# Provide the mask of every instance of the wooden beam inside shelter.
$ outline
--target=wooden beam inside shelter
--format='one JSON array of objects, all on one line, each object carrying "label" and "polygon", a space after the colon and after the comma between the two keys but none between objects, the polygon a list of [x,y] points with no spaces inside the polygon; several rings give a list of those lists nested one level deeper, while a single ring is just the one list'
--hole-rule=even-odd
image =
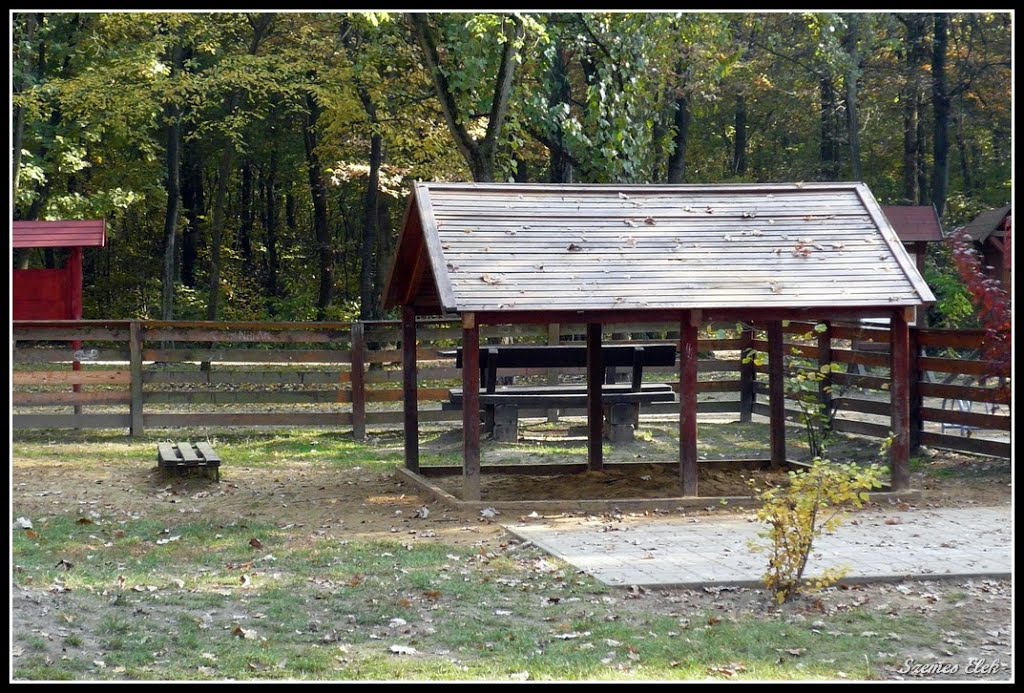
[{"label": "wooden beam inside shelter", "polygon": [[586,330],[587,368],[588,435],[588,468],[592,471],[601,471],[603,467],[603,424],[602,387],[604,376],[601,348],[602,328],[601,323],[588,323]]},{"label": "wooden beam inside shelter", "polygon": [[419,472],[418,423],[418,391],[417,382],[415,310],[409,305],[402,307],[401,321],[403,381],[404,437],[405,465],[411,472]]},{"label": "wooden beam inside shelter", "polygon": [[698,327],[689,315],[681,322],[679,351],[680,367],[680,390],[679,437],[680,479],[683,496],[698,496],[697,431],[697,375],[698,353]]},{"label": "wooden beam inside shelter", "polygon": [[463,501],[480,500],[480,438],[481,434],[479,393],[480,387],[480,356],[479,327],[473,313],[464,313],[462,317],[463,335],[463,358],[462,375],[463,397]]}]

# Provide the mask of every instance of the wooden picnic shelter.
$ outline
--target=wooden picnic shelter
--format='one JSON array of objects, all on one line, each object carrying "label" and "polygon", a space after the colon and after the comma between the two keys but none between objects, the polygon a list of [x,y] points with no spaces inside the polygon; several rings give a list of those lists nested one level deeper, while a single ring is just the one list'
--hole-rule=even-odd
[{"label": "wooden picnic shelter", "polygon": [[669,321],[679,325],[679,472],[683,496],[697,496],[697,331],[702,323],[743,321],[761,326],[768,334],[771,462],[785,464],[785,439],[783,321],[832,321],[888,317],[891,325],[891,424],[895,439],[891,449],[892,489],[908,488],[910,385],[912,381],[908,319],[914,308],[935,299],[869,189],[862,183],[820,183],[692,185],[575,185],[464,183],[417,183],[410,197],[384,298],[385,308],[401,308],[406,468],[419,474],[416,342],[416,316],[458,317],[462,326],[463,500],[480,500],[480,325],[574,323],[586,324],[588,440],[588,469],[602,470],[602,325]]}]

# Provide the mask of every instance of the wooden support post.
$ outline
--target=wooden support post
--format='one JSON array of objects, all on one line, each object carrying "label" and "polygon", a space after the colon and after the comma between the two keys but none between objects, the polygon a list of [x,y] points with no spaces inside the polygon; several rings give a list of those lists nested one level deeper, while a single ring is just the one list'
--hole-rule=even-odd
[{"label": "wooden support post", "polygon": [[603,471],[603,421],[602,386],[604,374],[603,361],[601,349],[602,327],[600,323],[588,323],[586,329],[587,383],[588,421],[588,467],[590,471]]},{"label": "wooden support post", "polygon": [[[756,397],[755,386],[755,368],[751,351],[753,345],[754,331],[750,329],[743,329],[740,336],[741,344],[740,389],[740,422],[751,422],[753,407]],[[750,361],[743,363],[744,358]]]},{"label": "wooden support post", "polygon": [[680,478],[683,496],[696,496],[698,492],[697,441],[697,376],[698,354],[698,326],[694,324],[691,316],[687,315],[681,323],[679,352],[680,364],[680,405],[679,428]]},{"label": "wooden support post", "polygon": [[921,444],[921,438],[924,427],[924,422],[921,411],[924,405],[924,400],[920,390],[921,372],[919,360],[922,355],[922,348],[919,342],[919,331],[917,327],[909,327],[909,341],[910,349],[908,375],[909,395],[909,409],[910,425],[909,434],[909,453],[916,453]]},{"label": "wooden support post", "polygon": [[350,385],[351,397],[353,436],[356,441],[364,441],[366,437],[366,407],[365,364],[366,348],[364,324],[358,321],[353,323],[351,327],[350,349],[351,359]]},{"label": "wooden support post", "polygon": [[401,338],[402,344],[404,429],[404,447],[406,468],[413,472],[419,473],[418,420],[418,391],[417,382],[415,310],[410,306],[403,306],[401,318],[402,324]]},{"label": "wooden support post", "polygon": [[141,324],[137,321],[132,321],[129,326],[130,371],[131,375],[130,388],[130,435],[134,437],[144,435],[143,410],[142,343],[142,331]]},{"label": "wooden support post", "polygon": [[466,313],[462,315],[463,337],[463,361],[462,374],[463,396],[463,501],[473,501],[480,500],[480,401],[479,395],[480,385],[480,363],[479,330],[474,313]]},{"label": "wooden support post", "polygon": [[832,332],[830,321],[824,321],[825,331],[817,333],[818,369],[822,378],[819,382],[819,400],[826,415],[830,412],[832,401],[832,380],[831,370],[822,370],[826,366],[830,366],[832,360],[831,347]]},{"label": "wooden support post", "polygon": [[910,371],[910,346],[908,317],[903,309],[893,311],[891,316],[890,347],[891,432],[895,436],[890,449],[891,475],[891,487],[895,492],[909,489],[909,474],[908,465],[910,442],[910,400],[909,393]]},{"label": "wooden support post", "polygon": [[[551,346],[557,346],[560,342],[560,325],[556,323],[552,323],[548,325],[548,338],[547,343]],[[546,381],[548,385],[559,385],[559,374],[558,369],[552,368],[547,370]],[[550,424],[559,420],[559,409],[549,409],[547,412],[547,420]]]},{"label": "wooden support post", "polygon": [[772,466],[784,466],[786,461],[785,402],[784,373],[784,345],[781,321],[775,320],[767,322],[767,334],[769,358],[769,375],[771,462]]}]

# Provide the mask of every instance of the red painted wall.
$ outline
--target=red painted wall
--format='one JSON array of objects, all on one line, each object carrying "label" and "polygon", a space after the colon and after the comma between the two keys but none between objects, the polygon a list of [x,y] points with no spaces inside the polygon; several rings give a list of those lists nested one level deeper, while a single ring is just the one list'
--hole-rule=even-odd
[{"label": "red painted wall", "polygon": [[64,269],[30,269],[14,271],[13,320],[50,320],[73,319],[69,288],[69,272]]}]

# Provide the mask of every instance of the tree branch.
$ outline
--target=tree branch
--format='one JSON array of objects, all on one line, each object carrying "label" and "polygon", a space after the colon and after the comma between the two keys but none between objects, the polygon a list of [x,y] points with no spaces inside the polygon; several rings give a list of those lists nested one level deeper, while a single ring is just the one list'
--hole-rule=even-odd
[{"label": "tree branch", "polygon": [[506,39],[502,53],[486,133],[481,145],[486,157],[493,150],[508,110],[509,102],[515,70],[516,58],[519,50],[518,43],[522,41],[524,34],[524,29],[522,21],[519,17],[512,15],[511,20],[512,24],[510,32],[508,24],[502,29]]},{"label": "tree branch", "polygon": [[459,120],[458,107],[447,78],[440,69],[439,60],[435,39],[428,22],[428,15],[424,13],[408,13],[408,17],[413,27],[415,35],[423,53],[426,65],[431,75],[446,121],[463,156],[468,163],[476,154],[478,145]]}]

